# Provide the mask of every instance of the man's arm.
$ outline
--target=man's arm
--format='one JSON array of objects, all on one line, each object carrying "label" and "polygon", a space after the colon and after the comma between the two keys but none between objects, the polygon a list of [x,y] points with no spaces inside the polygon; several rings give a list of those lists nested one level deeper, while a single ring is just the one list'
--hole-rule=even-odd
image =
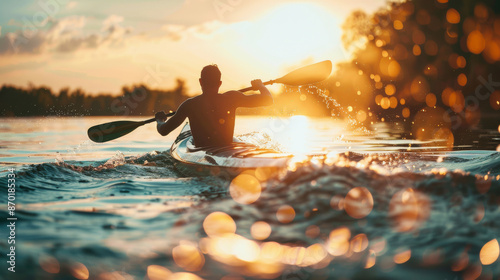
[{"label": "man's arm", "polygon": [[240,107],[250,107],[269,106],[273,104],[274,102],[273,98],[269,90],[265,86],[260,79],[258,80],[254,80],[251,82],[253,90],[257,90],[261,93],[259,94],[245,95],[240,92],[234,92],[237,99],[236,104]]},{"label": "man's arm", "polygon": [[166,115],[163,111],[155,113],[155,117],[157,122],[157,130],[162,136],[166,136],[167,135],[183,123],[183,122],[187,117],[187,109],[186,100],[185,102],[181,104],[175,114],[169,119],[165,122],[166,116]]}]

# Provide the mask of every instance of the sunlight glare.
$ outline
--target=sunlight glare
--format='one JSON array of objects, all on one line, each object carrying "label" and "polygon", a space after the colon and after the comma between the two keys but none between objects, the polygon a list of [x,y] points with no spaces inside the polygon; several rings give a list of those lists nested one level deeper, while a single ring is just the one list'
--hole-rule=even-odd
[{"label": "sunlight glare", "polygon": [[289,152],[297,156],[304,156],[311,152],[308,148],[311,141],[311,136],[312,132],[310,129],[310,121],[308,117],[300,115],[296,115],[289,118],[290,122],[288,126],[294,129],[288,129],[284,134],[284,139],[279,139],[283,141],[279,141],[285,148]]},{"label": "sunlight glare", "polygon": [[327,56],[331,51],[331,46],[339,45],[340,31],[335,17],[320,6],[309,3],[293,3],[283,5],[271,11],[262,18],[259,22],[259,27],[251,37],[258,39],[249,46],[254,51],[258,50],[262,59],[270,63],[277,64],[285,64],[291,61],[300,61],[309,58],[314,55]]}]

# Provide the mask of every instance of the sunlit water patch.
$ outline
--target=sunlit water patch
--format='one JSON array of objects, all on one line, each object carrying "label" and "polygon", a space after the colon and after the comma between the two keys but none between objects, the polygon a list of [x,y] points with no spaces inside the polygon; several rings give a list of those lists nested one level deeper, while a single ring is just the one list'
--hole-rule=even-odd
[{"label": "sunlit water patch", "polygon": [[[298,116],[290,118],[240,118],[236,134],[243,140],[262,146],[295,152],[296,156],[287,167],[278,172],[262,169],[250,170],[238,175],[216,171],[217,176],[198,176],[195,168],[187,176],[167,151],[174,137],[158,138],[151,127],[104,145],[81,145],[87,137],[76,130],[54,144],[34,141],[40,135],[31,123],[20,127],[27,134],[20,147],[12,140],[3,149],[1,188],[6,194],[7,168],[14,168],[16,176],[17,258],[17,274],[2,274],[14,279],[173,279],[177,277],[213,279],[270,278],[286,279],[365,278],[396,279],[408,276],[449,279],[495,278],[499,276],[498,245],[500,189],[500,155],[494,150],[447,150],[428,143],[398,138],[399,131],[382,125],[377,127],[377,133],[367,135],[345,130],[342,122]],[[75,120],[62,119],[63,125],[54,125],[52,120],[46,123],[58,135],[57,127],[70,127]],[[7,196],[1,196],[1,213],[8,216]],[[105,122],[106,119],[84,119],[83,123]],[[16,134],[7,134],[8,139],[14,139]],[[25,149],[26,155],[14,152]],[[152,139],[144,139],[145,132]]]}]

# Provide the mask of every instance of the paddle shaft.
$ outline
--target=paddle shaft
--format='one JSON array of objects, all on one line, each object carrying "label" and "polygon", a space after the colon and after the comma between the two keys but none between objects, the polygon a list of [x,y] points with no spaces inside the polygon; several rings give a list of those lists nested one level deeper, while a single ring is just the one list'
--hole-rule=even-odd
[{"label": "paddle shaft", "polygon": [[[143,125],[156,121],[155,117],[147,120],[137,122],[135,121],[120,121],[102,124],[94,126],[89,129],[87,133],[90,139],[95,142],[100,143],[106,142],[123,136],[131,132],[137,128]],[[248,87],[241,90],[239,90],[243,92],[248,91],[252,89],[252,87]],[[166,115],[166,117],[172,117],[176,112],[172,112]],[[263,84],[271,84],[276,81],[272,80]]]},{"label": "paddle shaft", "polygon": [[[157,120],[154,118],[152,118],[144,121],[143,120],[141,125],[147,124],[153,122]],[[173,116],[175,113],[176,112],[172,112],[165,115],[168,117]]]},{"label": "paddle shaft", "polygon": [[[295,70],[282,77],[275,80],[271,80],[263,83],[265,85],[269,85],[275,83],[280,83],[288,85],[294,85],[294,86],[319,82],[325,79],[330,75],[332,68],[332,64],[329,60],[303,67]],[[154,117],[147,120],[138,122],[132,121],[117,121],[94,126],[90,128],[87,133],[90,139],[99,143],[106,142],[121,137],[131,132],[142,125],[157,121]],[[253,87],[248,87],[238,90],[241,92],[245,92],[253,89]],[[175,111],[165,115],[168,117],[175,115]]]},{"label": "paddle shaft", "polygon": [[[251,90],[254,88],[252,87],[248,87],[238,90],[238,91],[242,92],[246,92]],[[276,83],[277,80],[271,80],[263,83],[264,85],[268,85]],[[155,118],[151,118],[153,119],[149,119],[145,121],[144,120],[144,125],[145,124],[156,121],[155,120]],[[167,114],[167,117],[171,116],[175,114],[175,112],[174,112]]]},{"label": "paddle shaft", "polygon": [[[244,88],[239,90],[240,92],[244,92],[249,91],[253,89],[253,87],[246,87],[248,88]],[[267,85],[274,84],[277,80],[272,80],[268,81],[263,83],[265,85]]]}]

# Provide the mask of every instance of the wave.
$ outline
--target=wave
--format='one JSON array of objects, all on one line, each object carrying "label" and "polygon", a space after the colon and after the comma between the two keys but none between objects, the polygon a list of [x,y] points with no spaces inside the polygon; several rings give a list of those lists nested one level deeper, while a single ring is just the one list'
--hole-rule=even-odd
[{"label": "wave", "polygon": [[[424,277],[458,278],[480,268],[489,275],[500,275],[500,268],[481,266],[480,252],[488,242],[497,238],[500,225],[500,183],[498,175],[500,156],[496,153],[474,157],[464,157],[453,153],[443,156],[406,153],[377,155],[348,154],[331,154],[317,158],[292,161],[288,167],[275,174],[269,174],[264,170],[247,171],[235,177],[188,177],[178,171],[168,151],[150,153],[136,157],[124,157],[120,152],[106,162],[59,162],[27,166],[16,173],[19,182],[18,197],[23,207],[20,213],[25,221],[23,232],[25,242],[41,242],[58,243],[57,259],[76,259],[83,263],[92,264],[96,255],[107,258],[109,267],[128,266],[130,274],[139,271],[137,277],[143,277],[142,271],[149,265],[160,262],[169,267],[176,267],[172,249],[180,244],[192,244],[207,263],[197,273],[208,278],[222,277],[227,271],[249,277],[298,277],[303,279],[320,277],[397,279],[409,274]],[[225,213],[235,226],[231,235],[213,237],[208,235],[207,220],[212,213]],[[258,252],[251,257],[220,250],[213,246],[220,243],[229,249],[233,243],[244,248],[238,252]],[[264,222],[271,230],[262,240],[255,237],[255,224]],[[248,181],[259,191],[243,199]],[[37,252],[30,252],[25,246],[29,260],[20,259],[26,263],[36,261]],[[57,221],[58,233],[39,228],[54,228],[53,221]],[[100,270],[96,264],[88,266],[91,271]],[[258,270],[255,265],[271,261]],[[6,177],[0,179],[3,188]],[[90,230],[92,237],[85,237]],[[276,251],[267,252],[268,247]]]},{"label": "wave", "polygon": [[[204,202],[183,215],[185,227],[203,236],[207,230],[203,225],[210,214],[220,212],[227,213],[236,224],[237,237],[228,236],[226,242],[230,243],[232,238],[244,238],[253,239],[252,228],[256,223],[265,222],[272,230],[267,240],[278,243],[281,250],[304,250],[306,260],[308,249],[317,247],[328,252],[320,261],[307,265],[296,259],[291,260],[282,255],[281,265],[296,267],[291,271],[306,273],[311,277],[315,274],[349,278],[397,278],[410,273],[428,277],[455,277],[469,273],[481,263],[479,252],[488,242],[497,238],[500,225],[500,213],[497,206],[500,201],[500,181],[461,171],[447,171],[436,169],[426,172],[389,172],[381,170],[377,160],[370,159],[370,163],[348,159],[358,155],[342,156],[331,161],[319,162],[306,161],[294,163],[279,176],[261,183],[262,191],[255,202],[242,205],[240,199],[232,194],[226,198]],[[221,262],[221,267],[232,266],[231,262],[216,251],[206,253]],[[496,267],[484,270],[493,275],[500,275],[500,269]],[[338,238],[346,240],[345,248],[340,248]],[[258,246],[264,248],[268,242],[257,242]],[[373,269],[367,271],[366,266],[372,261]],[[281,273],[289,275],[290,270],[284,269]],[[187,236],[175,235],[182,241]],[[258,174],[244,173],[252,176],[259,177]]]}]

